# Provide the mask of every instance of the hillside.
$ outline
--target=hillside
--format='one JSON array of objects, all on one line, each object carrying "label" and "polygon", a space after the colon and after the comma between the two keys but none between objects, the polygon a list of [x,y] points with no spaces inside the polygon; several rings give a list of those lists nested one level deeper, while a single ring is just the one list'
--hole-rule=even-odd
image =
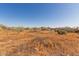
[{"label": "hillside", "polygon": [[16,27],[18,28],[14,27],[6,27],[1,25],[0,28],[0,55],[3,56],[64,56],[75,55],[73,56],[79,55],[79,30],[77,28],[75,29],[70,28],[70,31],[69,28],[62,28],[64,29],[60,28],[43,28],[45,27],[37,28],[28,28]]}]

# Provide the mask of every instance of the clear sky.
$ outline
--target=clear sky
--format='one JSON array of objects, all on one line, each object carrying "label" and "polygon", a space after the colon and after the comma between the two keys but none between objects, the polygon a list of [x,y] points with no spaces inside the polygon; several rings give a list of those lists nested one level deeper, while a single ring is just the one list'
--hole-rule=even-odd
[{"label": "clear sky", "polygon": [[66,26],[78,26],[79,24],[79,4],[66,4],[68,3],[64,4],[53,4],[55,3],[49,4],[51,3],[43,4],[37,4],[39,3],[35,4],[30,4],[32,3],[28,4],[27,3],[23,4],[21,3],[17,4],[19,3],[15,4],[14,3],[10,4],[6,3],[8,4],[1,4],[0,2],[0,24],[2,24],[10,26],[23,26],[30,27],[28,26],[33,27],[38,26],[36,27],[43,26],[47,26],[45,27],[50,26],[51,27]]}]

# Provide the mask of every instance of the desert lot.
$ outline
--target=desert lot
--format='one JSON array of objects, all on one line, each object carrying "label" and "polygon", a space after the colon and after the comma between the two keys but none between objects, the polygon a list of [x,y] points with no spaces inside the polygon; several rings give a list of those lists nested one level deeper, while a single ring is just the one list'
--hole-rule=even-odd
[{"label": "desert lot", "polygon": [[57,33],[58,32],[47,30],[39,30],[35,31],[31,30],[24,30],[20,31],[5,29],[0,29],[0,56],[79,56],[79,33],[74,33],[70,32],[62,35]]}]

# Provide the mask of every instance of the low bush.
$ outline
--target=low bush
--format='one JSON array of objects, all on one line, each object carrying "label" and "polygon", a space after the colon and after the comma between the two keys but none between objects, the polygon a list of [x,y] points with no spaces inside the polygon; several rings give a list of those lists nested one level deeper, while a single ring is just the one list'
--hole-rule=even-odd
[{"label": "low bush", "polygon": [[64,30],[56,30],[57,33],[62,35],[68,33]]}]

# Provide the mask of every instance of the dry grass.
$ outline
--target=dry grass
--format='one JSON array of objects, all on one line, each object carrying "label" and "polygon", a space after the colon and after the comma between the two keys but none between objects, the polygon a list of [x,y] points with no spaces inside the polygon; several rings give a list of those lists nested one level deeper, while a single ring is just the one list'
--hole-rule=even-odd
[{"label": "dry grass", "polygon": [[57,33],[58,32],[47,30],[45,30],[41,31],[43,30],[38,30],[34,31],[29,29],[28,30],[24,30],[24,29],[20,31],[14,30],[10,29],[12,30],[6,29],[0,29],[0,55],[2,56],[6,55],[7,56],[59,56],[59,55],[63,56],[66,55],[64,56],[71,55],[78,55],[79,57],[79,34],[77,33],[71,33],[67,32],[67,33],[62,35]]}]

